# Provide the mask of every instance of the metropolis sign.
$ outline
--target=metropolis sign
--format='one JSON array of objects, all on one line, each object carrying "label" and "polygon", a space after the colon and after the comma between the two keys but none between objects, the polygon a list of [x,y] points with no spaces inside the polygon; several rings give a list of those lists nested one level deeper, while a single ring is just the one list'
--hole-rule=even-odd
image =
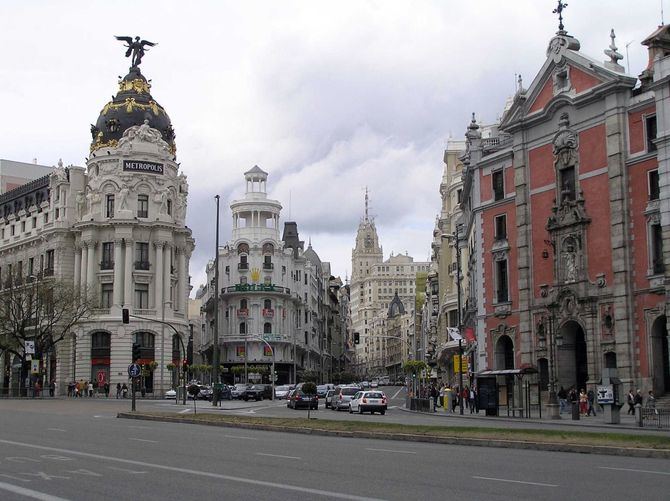
[{"label": "metropolis sign", "polygon": [[140,172],[158,174],[163,174],[163,164],[159,163],[144,161],[128,160],[124,160],[123,165],[123,170],[133,172]]}]

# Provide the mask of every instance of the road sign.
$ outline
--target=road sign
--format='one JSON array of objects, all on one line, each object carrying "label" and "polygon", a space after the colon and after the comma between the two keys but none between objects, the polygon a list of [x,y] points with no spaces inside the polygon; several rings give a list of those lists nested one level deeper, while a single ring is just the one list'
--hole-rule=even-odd
[{"label": "road sign", "polygon": [[130,364],[128,367],[128,373],[130,377],[138,377],[141,373],[141,367],[137,364]]},{"label": "road sign", "polygon": [[31,341],[26,340],[28,341],[25,341],[25,354],[35,354],[35,345],[34,341],[30,340]]},{"label": "road sign", "polygon": [[106,380],[106,374],[104,370],[99,370],[97,373],[97,382],[100,384],[104,384]]},{"label": "road sign", "polygon": [[613,385],[605,385],[603,386],[597,386],[597,404],[614,404],[614,394]]},{"label": "road sign", "polygon": [[31,371],[33,374],[37,374],[40,372],[39,365],[40,363],[39,359],[35,359],[31,361]]}]

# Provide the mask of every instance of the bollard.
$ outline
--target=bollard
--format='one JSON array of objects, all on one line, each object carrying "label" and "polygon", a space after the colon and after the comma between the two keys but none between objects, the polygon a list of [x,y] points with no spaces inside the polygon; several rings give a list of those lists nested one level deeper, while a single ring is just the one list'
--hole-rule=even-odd
[{"label": "bollard", "polygon": [[635,420],[639,427],[643,427],[642,415],[641,411],[642,405],[638,403],[639,404],[635,404]]},{"label": "bollard", "polygon": [[579,402],[572,402],[572,420],[580,420]]}]

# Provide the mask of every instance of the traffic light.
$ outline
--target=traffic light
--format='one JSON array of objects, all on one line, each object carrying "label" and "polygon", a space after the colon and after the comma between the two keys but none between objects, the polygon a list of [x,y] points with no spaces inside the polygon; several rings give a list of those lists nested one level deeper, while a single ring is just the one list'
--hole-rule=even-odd
[{"label": "traffic light", "polygon": [[360,334],[358,332],[354,332],[354,343],[356,344],[360,344]]},{"label": "traffic light", "polygon": [[140,344],[136,343],[133,343],[132,348],[132,361],[134,362],[141,358],[140,349]]},{"label": "traffic light", "polygon": [[129,309],[127,308],[123,308],[122,311],[122,323],[125,324],[129,324]]}]

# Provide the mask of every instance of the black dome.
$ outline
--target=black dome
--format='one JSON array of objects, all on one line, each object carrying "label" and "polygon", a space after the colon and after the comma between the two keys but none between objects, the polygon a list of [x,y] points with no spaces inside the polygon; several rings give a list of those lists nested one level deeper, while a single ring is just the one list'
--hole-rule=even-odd
[{"label": "black dome", "polygon": [[173,154],[176,150],[174,131],[169,117],[165,111],[153,98],[150,93],[150,84],[141,73],[139,67],[133,66],[129,72],[119,83],[119,93],[102,109],[95,125],[91,126],[92,141],[91,151],[103,147],[116,146],[126,130],[130,127],[143,124],[146,119],[149,126],[159,131],[162,135],[163,140],[167,142]]}]

